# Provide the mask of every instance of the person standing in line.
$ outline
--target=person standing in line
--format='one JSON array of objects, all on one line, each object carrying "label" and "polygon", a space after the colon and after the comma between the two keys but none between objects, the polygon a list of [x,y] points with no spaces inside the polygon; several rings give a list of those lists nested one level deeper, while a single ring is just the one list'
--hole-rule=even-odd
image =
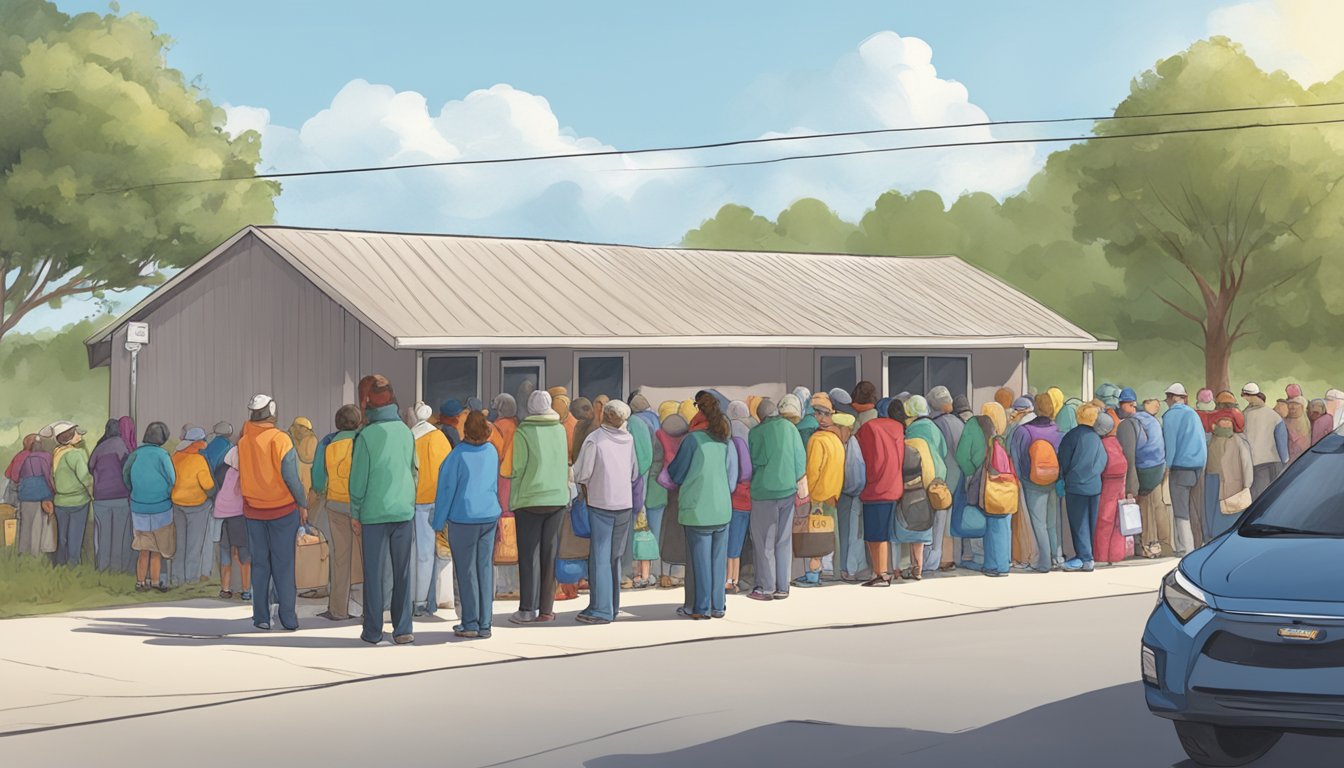
[{"label": "person standing in line", "polygon": [[[800,419],[795,423],[805,447],[814,432],[820,427],[813,411],[811,391],[805,387],[799,386],[794,389],[792,395],[797,398],[800,406]],[[785,411],[781,406],[781,412]]]},{"label": "person standing in line", "polygon": [[856,417],[855,434],[867,422],[881,415],[877,406],[878,396],[876,387],[872,382],[864,380],[857,383],[851,395],[851,405],[855,412]]},{"label": "person standing in line", "polygon": [[[811,406],[819,427],[807,441],[805,474],[810,500],[809,518],[815,513],[831,518],[833,528],[838,527],[836,523],[838,500],[844,484],[844,446],[834,428],[832,404],[828,395],[818,393],[812,397]],[[821,586],[822,557],[811,557],[804,564],[804,574],[792,581],[793,586],[808,588]],[[833,562],[839,553],[832,552]]]},{"label": "person standing in line", "polygon": [[349,482],[350,507],[354,530],[361,537],[364,575],[364,604],[361,640],[376,645],[383,640],[384,564],[390,560],[392,576],[390,603],[394,642],[399,645],[413,643],[411,575],[415,534],[414,525],[418,464],[415,440],[410,429],[398,416],[398,406],[392,386],[384,376],[373,373],[360,380],[358,391],[366,422],[354,441]]},{"label": "person standing in line", "polygon": [[170,560],[170,582],[175,586],[196,584],[210,572],[204,565],[204,556],[211,515],[211,503],[217,488],[205,457],[200,453],[206,444],[204,430],[198,427],[190,427],[172,457],[176,479],[172,493],[177,541],[176,548],[182,557]]},{"label": "person standing in line", "polygon": [[1034,402],[1034,418],[1017,426],[1008,445],[1008,450],[1023,491],[1027,520],[1022,522],[1029,525],[1034,542],[1035,560],[1028,565],[1032,571],[1039,573],[1049,572],[1052,568],[1052,551],[1051,530],[1057,532],[1060,526],[1060,501],[1056,489],[1060,474],[1058,451],[1063,435],[1053,419],[1055,415],[1055,400],[1048,392],[1037,395]]},{"label": "person standing in line", "polygon": [[[934,467],[933,478],[945,482],[948,470],[943,458],[948,452],[942,433],[930,418],[930,408],[926,398],[920,395],[913,395],[905,401],[906,424],[905,429],[906,448],[908,452],[911,439],[922,439],[927,446]],[[901,517],[898,513],[894,521],[894,529],[898,543],[909,545],[911,566],[908,572],[902,574],[904,578],[922,579],[925,571],[932,573],[938,570],[939,564],[935,561],[926,561],[925,548],[933,543],[934,530],[915,531],[905,528],[901,523]],[[903,464],[903,475],[905,464],[914,465],[908,457]]]},{"label": "person standing in line", "polygon": [[295,607],[297,595],[294,566],[298,529],[307,519],[307,497],[299,476],[298,459],[290,436],[276,427],[277,403],[269,395],[257,394],[248,401],[249,421],[245,424],[238,444],[240,491],[243,497],[249,550],[253,560],[253,625],[264,631],[271,628],[271,598],[273,590],[278,608],[278,621],[286,631],[298,630],[298,619]]},{"label": "person standing in line", "polygon": [[1107,463],[1106,451],[1096,427],[1100,413],[1095,405],[1088,403],[1078,408],[1077,415],[1078,424],[1061,438],[1058,453],[1059,472],[1065,486],[1067,512],[1075,555],[1062,565],[1062,570],[1090,572],[1095,568],[1092,540],[1102,487],[1102,475]]},{"label": "person standing in line", "polygon": [[[647,494],[648,474],[652,464],[653,451],[652,446],[653,434],[644,418],[637,415],[632,406],[632,412],[625,424],[625,429],[631,435],[634,446],[639,477],[637,482],[639,486],[635,495],[640,500],[645,499]],[[630,589],[635,587],[633,576],[636,567],[634,556],[634,527],[627,538],[626,549],[623,555],[623,570],[620,584],[622,589]],[[632,526],[643,525],[647,530],[647,517],[645,508],[642,504],[633,509]],[[648,403],[638,395],[634,396],[646,407]]]},{"label": "person standing in line", "polygon": [[1245,433],[1251,445],[1254,474],[1251,490],[1253,498],[1259,498],[1282,471],[1288,459],[1286,427],[1278,414],[1266,406],[1266,397],[1256,383],[1250,382],[1242,388],[1242,397],[1249,403],[1244,411]]},{"label": "person standing in line", "polygon": [[1215,420],[1223,415],[1229,415],[1233,421],[1234,431],[1239,434],[1245,432],[1245,421],[1244,414],[1238,409],[1236,395],[1228,390],[1222,390],[1215,395],[1215,415],[1211,418]]},{"label": "person standing in line", "polygon": [[[675,459],[676,452],[689,429],[689,423],[679,414],[676,401],[666,401],[660,405],[661,427],[654,434],[653,456],[650,475],[653,480],[648,486],[649,494],[646,500],[647,513],[650,529],[659,542],[660,557],[655,566],[659,575],[657,583],[659,589],[671,589],[679,584],[674,575],[675,566],[664,555],[665,532],[662,523],[671,516],[675,519],[675,497],[667,486],[660,479],[667,466]],[[665,533],[669,535],[674,532],[669,530]]]},{"label": "person standing in line", "polygon": [[1211,432],[1216,406],[1214,393],[1211,388],[1204,387],[1197,392],[1194,409],[1199,417],[1206,434]]},{"label": "person standing in line", "polygon": [[566,434],[558,414],[552,409],[552,398],[546,390],[535,390],[529,397],[527,405],[529,415],[520,423],[512,441],[512,463],[510,475],[510,504],[516,515],[520,580],[520,607],[510,618],[510,623],[521,624],[553,621],[557,582],[555,570],[563,519],[569,504]]},{"label": "person standing in line", "polygon": [[88,468],[88,455],[82,446],[84,430],[71,422],[63,421],[51,425],[57,446],[52,456],[53,499],[58,542],[53,561],[56,565],[80,565],[84,536],[87,525],[89,505],[92,498],[92,477]]},{"label": "person standing in line", "polygon": [[843,388],[836,387],[829,391],[828,395],[834,407],[834,413],[855,416],[858,414],[853,407],[851,394]]},{"label": "person standing in line", "polygon": [[[574,464],[574,482],[582,487],[588,505],[591,530],[589,568],[589,606],[576,617],[581,623],[606,624],[615,620],[620,609],[620,592],[621,562],[631,530],[636,490],[640,476],[632,437],[623,427],[630,414],[629,407],[621,401],[609,401],[604,405],[600,425],[585,435]],[[585,428],[582,417],[574,438],[578,440]]]},{"label": "person standing in line", "polygon": [[170,437],[169,427],[163,422],[152,422],[145,430],[143,443],[128,456],[123,467],[123,481],[130,492],[130,508],[134,533],[132,548],[137,552],[136,577],[136,591],[143,592],[152,588],[160,592],[168,592],[166,575],[162,571],[162,558],[172,559],[176,552],[176,537],[171,494],[176,480],[174,467],[169,455],[162,447]]},{"label": "person standing in line", "polygon": [[953,495],[952,508],[936,511],[932,538],[932,546],[925,555],[930,567],[945,571],[955,569],[959,563],[968,570],[981,570],[976,560],[983,561],[983,551],[977,559],[974,545],[982,543],[979,539],[963,539],[951,537],[952,550],[944,553],[943,546],[949,535],[949,523],[955,513],[959,515],[966,502],[965,479],[956,460],[956,450],[965,425],[953,412],[953,398],[947,387],[939,385],[930,390],[927,400],[931,411],[931,419],[942,435],[947,450],[943,458],[947,473],[946,482]]},{"label": "person standing in line", "polygon": [[1288,437],[1289,457],[1289,463],[1294,462],[1313,445],[1312,436],[1312,425],[1307,413],[1308,403],[1304,396],[1298,395],[1288,399],[1288,415],[1284,422]]},{"label": "person standing in line", "polygon": [[862,504],[863,536],[867,549],[872,577],[861,584],[865,587],[889,587],[898,575],[894,575],[890,562],[890,536],[896,504],[901,499],[904,489],[903,469],[905,445],[904,406],[899,400],[887,399],[886,409],[882,416],[872,419],[857,430],[856,437],[864,463],[866,484],[859,497]]},{"label": "person standing in line", "polygon": [[461,441],[461,432],[464,409],[460,400],[453,398],[445,400],[441,405],[438,420],[438,427],[449,441],[451,447],[456,447]]},{"label": "person standing in line", "polygon": [[731,401],[727,414],[730,421],[730,444],[736,452],[739,471],[738,481],[731,494],[731,518],[729,526],[725,589],[728,594],[737,594],[740,590],[739,583],[741,558],[750,524],[752,500],[750,494],[751,466],[748,440],[750,431],[756,424],[750,415],[747,404],[742,401]]},{"label": "person standing in line", "polygon": [[731,494],[738,481],[738,453],[730,444],[730,425],[716,398],[710,392],[700,391],[694,399],[698,413],[691,431],[679,448],[675,460],[668,466],[668,477],[679,488],[678,523],[686,529],[688,553],[687,585],[690,599],[680,612],[695,620],[724,617],[726,612],[725,594],[728,528],[731,515]]},{"label": "person standing in line", "polygon": [[871,571],[866,567],[862,535],[862,506],[859,497],[866,485],[866,470],[856,434],[856,416],[838,413],[833,416],[832,421],[844,446],[844,480],[837,508],[837,539],[836,570],[841,581],[855,583],[871,577]]},{"label": "person standing in line", "polygon": [[206,460],[211,472],[216,472],[224,457],[233,446],[232,440],[233,428],[229,422],[222,421],[215,424],[212,430],[213,435],[201,453]]},{"label": "person standing in line", "polygon": [[1102,489],[1099,501],[1097,521],[1093,531],[1094,546],[1093,550],[1096,561],[1104,566],[1119,563],[1125,559],[1125,537],[1121,536],[1119,524],[1119,505],[1124,494],[1128,473],[1128,464],[1123,447],[1114,433],[1116,428],[1112,416],[1108,413],[1103,413],[1098,416],[1094,429],[1101,438],[1108,461],[1102,473]]},{"label": "person standing in line", "polygon": [[18,535],[18,549],[20,553],[35,556],[50,555],[55,552],[54,546],[44,546],[44,529],[54,523],[54,483],[52,473],[52,455],[43,448],[39,434],[30,434],[24,438],[24,448],[11,463],[9,470],[11,481],[17,484],[19,530]]},{"label": "person standing in line", "polygon": [[463,440],[440,465],[433,524],[434,530],[442,530],[445,525],[453,558],[454,577],[458,586],[461,623],[453,627],[455,636],[470,639],[489,639],[492,635],[494,584],[493,558],[498,522],[502,513],[498,490],[500,474],[498,450],[489,441],[491,430],[485,414],[478,410],[468,413],[463,426]]},{"label": "person standing in line", "polygon": [[1223,534],[1235,523],[1241,513],[1249,504],[1249,490],[1254,471],[1249,444],[1244,435],[1236,435],[1231,414],[1225,411],[1219,413],[1208,441],[1206,472],[1204,476],[1204,530],[1210,540]]},{"label": "person standing in line", "polygon": [[[990,456],[991,440],[1001,444],[1012,462],[1011,453],[1004,443],[1004,436],[1007,430],[1007,416],[999,402],[992,401],[982,406],[982,414],[968,422],[959,442],[955,458],[966,480],[968,491],[967,505],[979,507],[983,504],[983,496],[985,465]],[[1021,509],[1016,515],[986,515],[986,531],[983,542],[983,574],[992,577],[1008,576],[1012,565],[1012,518],[1023,514]],[[1015,470],[1020,482],[1020,473]]]},{"label": "person standing in line", "polygon": [[1166,473],[1165,448],[1161,425],[1156,417],[1139,408],[1137,394],[1129,387],[1121,392],[1119,413],[1122,420],[1116,432],[1116,437],[1125,455],[1127,466],[1125,489],[1126,495],[1137,500],[1141,510],[1143,528],[1136,551],[1140,556],[1151,559],[1174,553],[1174,541],[1172,537],[1172,521],[1160,491]]},{"label": "person standing in line", "polygon": [[1314,445],[1333,431],[1333,420],[1327,410],[1327,405],[1325,399],[1314,399],[1309,402],[1308,415],[1311,425],[1311,444]]},{"label": "person standing in line", "polygon": [[345,621],[351,618],[349,611],[350,594],[357,570],[361,578],[363,572],[360,537],[355,530],[350,508],[350,477],[355,439],[363,420],[359,406],[346,403],[338,409],[334,417],[336,432],[326,436],[318,444],[313,469],[313,493],[320,497],[325,509],[330,530],[330,574],[327,609],[318,616],[331,621]]},{"label": "person standing in line", "polygon": [[[498,393],[485,413],[491,424],[491,435],[489,439],[499,455],[501,476],[498,485],[502,517],[515,518],[509,505],[512,464],[512,445],[518,425],[518,402],[511,393]],[[518,563],[496,564],[496,599],[521,600]],[[506,537],[512,537],[512,550],[517,551],[516,518],[511,532],[502,526],[497,532],[501,540],[497,545],[502,544]],[[520,391],[528,389],[530,378],[520,385]],[[535,391],[535,385],[529,391]]]},{"label": "person standing in line", "polygon": [[1202,516],[1203,499],[1197,495],[1199,483],[1207,463],[1207,444],[1198,415],[1188,406],[1186,392],[1181,383],[1173,383],[1166,392],[1168,409],[1163,418],[1163,435],[1176,534],[1177,556],[1181,556],[1204,544],[1204,536]]},{"label": "person standing in line", "polygon": [[752,508],[749,530],[752,539],[756,583],[748,596],[757,600],[787,599],[792,557],[792,524],[799,483],[806,475],[806,452],[799,433],[792,423],[783,417],[773,401],[767,398],[762,400],[756,414],[761,423],[748,433],[748,445],[752,468],[751,492]]},{"label": "person standing in line", "polygon": [[434,514],[439,468],[453,448],[445,435],[428,422],[434,410],[423,402],[417,402],[412,409],[413,424],[411,430],[419,469],[414,501],[414,553],[412,609],[413,617],[420,617],[437,612],[437,601],[433,584],[435,572],[435,529],[430,525]]},{"label": "person standing in line", "polygon": [[317,438],[314,432],[311,420],[303,416],[294,419],[290,426],[289,433],[294,445],[299,469],[300,479],[305,492],[305,498],[311,491],[311,473],[317,447]]},{"label": "person standing in line", "polygon": [[92,476],[95,547],[95,565],[97,570],[121,573],[134,572],[131,544],[132,535],[129,490],[124,483],[122,471],[127,458],[136,447],[133,424],[128,417],[108,420],[103,437],[99,440],[90,456],[89,471]]},{"label": "person standing in line", "polygon": [[220,521],[219,559],[220,569],[220,599],[232,599],[232,564],[238,562],[241,578],[241,600],[250,602],[253,597],[251,587],[251,558],[248,546],[246,523],[243,514],[243,501],[239,485],[239,461],[237,447],[231,447],[220,462],[225,471],[220,474],[219,489],[215,494],[212,510],[213,517]]}]

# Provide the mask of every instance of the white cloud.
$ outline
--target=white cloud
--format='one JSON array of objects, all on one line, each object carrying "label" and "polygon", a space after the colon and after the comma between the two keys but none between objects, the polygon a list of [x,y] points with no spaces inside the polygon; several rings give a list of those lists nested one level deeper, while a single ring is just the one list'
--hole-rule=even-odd
[{"label": "white cloud", "polygon": [[1344,70],[1344,45],[1340,45],[1340,30],[1344,28],[1344,4],[1336,0],[1254,0],[1213,10],[1208,17],[1209,33],[1225,35],[1244,45],[1249,55],[1263,68],[1270,71],[1282,69],[1306,86],[1328,80]]}]

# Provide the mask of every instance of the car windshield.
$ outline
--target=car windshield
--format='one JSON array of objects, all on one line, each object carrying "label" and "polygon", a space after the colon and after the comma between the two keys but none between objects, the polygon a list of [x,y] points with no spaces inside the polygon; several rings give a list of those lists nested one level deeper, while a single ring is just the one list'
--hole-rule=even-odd
[{"label": "car windshield", "polygon": [[1344,536],[1344,453],[1310,451],[1296,462],[1251,509],[1239,528],[1241,534],[1252,536],[1295,535]]}]

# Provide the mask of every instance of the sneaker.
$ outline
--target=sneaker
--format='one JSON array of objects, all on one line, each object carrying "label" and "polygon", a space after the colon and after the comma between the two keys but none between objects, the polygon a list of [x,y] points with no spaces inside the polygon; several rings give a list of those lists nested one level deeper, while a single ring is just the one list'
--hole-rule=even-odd
[{"label": "sneaker", "polygon": [[818,574],[814,573],[808,573],[795,579],[791,583],[795,586],[805,588],[819,587],[821,584]]},{"label": "sneaker", "polygon": [[427,607],[423,604],[416,604],[413,608],[413,618],[420,618],[426,616],[428,613]]},{"label": "sneaker", "polygon": [[240,593],[240,597],[241,601],[245,602],[249,602],[252,600],[253,596],[252,592],[249,590]]},{"label": "sneaker", "polygon": [[769,593],[768,593],[753,589],[747,596],[750,599],[761,601],[771,601],[775,598]]},{"label": "sneaker", "polygon": [[253,622],[255,628],[259,630],[265,631],[269,631],[271,627],[270,623],[266,622]]},{"label": "sneaker", "polygon": [[135,592],[148,592],[151,588],[149,585],[141,582],[137,582],[135,586]]},{"label": "sneaker", "polygon": [[1085,561],[1082,563],[1081,570],[1084,572],[1094,572],[1096,565],[1094,561]]},{"label": "sneaker", "polygon": [[471,630],[467,629],[462,625],[457,625],[453,627],[454,636],[465,638],[476,638],[479,633],[477,630]]},{"label": "sneaker", "polygon": [[1072,572],[1082,571],[1084,568],[1084,562],[1076,557],[1065,562],[1060,566],[1063,571]]},{"label": "sneaker", "polygon": [[1007,573],[995,571],[986,570],[982,570],[983,575],[990,577],[1004,577],[1008,575]]},{"label": "sneaker", "polygon": [[533,623],[541,623],[554,621],[556,617],[554,613],[540,613],[533,619]]},{"label": "sneaker", "polygon": [[168,585],[160,584],[153,587],[156,591],[162,593],[167,593],[172,589]]},{"label": "sneaker", "polygon": [[404,634],[402,635],[396,635],[393,639],[395,644],[400,645],[404,645],[414,643],[414,634]]},{"label": "sneaker", "polygon": [[581,613],[576,616],[576,620],[581,623],[597,625],[612,623],[609,620],[589,614]]},{"label": "sneaker", "polygon": [[725,612],[711,611],[710,617],[714,619],[721,619],[725,618]]},{"label": "sneaker", "polygon": [[340,617],[335,615],[329,610],[317,614],[317,617],[330,621],[336,622],[349,620],[349,617]]},{"label": "sneaker", "polygon": [[527,624],[532,623],[538,620],[538,616],[537,612],[531,611],[524,611],[520,610],[513,613],[509,618],[510,623],[519,624]]},{"label": "sneaker", "polygon": [[788,598],[790,593],[787,591],[777,591],[772,594],[772,600],[783,600]]},{"label": "sneaker", "polygon": [[220,599],[229,600],[233,599],[233,592],[228,590],[219,590],[218,596]]},{"label": "sneaker", "polygon": [[492,637],[492,633],[491,629],[485,628],[477,631],[476,636],[477,639],[488,639]]}]

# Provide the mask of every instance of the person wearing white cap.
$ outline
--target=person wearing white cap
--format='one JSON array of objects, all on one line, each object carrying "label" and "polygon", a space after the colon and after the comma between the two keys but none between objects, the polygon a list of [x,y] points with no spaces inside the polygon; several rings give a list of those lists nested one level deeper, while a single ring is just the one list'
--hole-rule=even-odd
[{"label": "person wearing white cap", "polygon": [[1251,490],[1252,499],[1259,498],[1282,471],[1288,458],[1286,425],[1278,414],[1266,405],[1267,399],[1257,383],[1249,382],[1242,389],[1242,397],[1249,403],[1244,411],[1245,424],[1244,434],[1251,447],[1251,458],[1254,469]]},{"label": "person wearing white cap", "polygon": [[437,612],[437,596],[433,588],[436,554],[436,536],[431,524],[434,513],[440,467],[452,448],[445,434],[429,422],[433,414],[433,408],[420,400],[411,408],[412,422],[411,430],[419,466],[414,507],[415,517],[414,553],[415,559],[412,574],[412,594],[413,618]]},{"label": "person wearing white cap", "polygon": [[1207,446],[1202,422],[1198,414],[1187,404],[1188,398],[1183,384],[1175,383],[1166,389],[1167,410],[1163,418],[1163,435],[1176,534],[1174,543],[1178,557],[1203,544],[1203,528],[1199,515],[1203,500],[1194,498],[1207,462]]},{"label": "person wearing white cap", "polygon": [[70,421],[59,421],[50,426],[57,446],[53,453],[52,464],[55,518],[57,526],[58,544],[52,560],[58,565],[80,565],[82,546],[92,494],[92,477],[88,468],[89,457],[82,444],[85,431]]},{"label": "person wearing white cap", "polygon": [[1344,425],[1344,391],[1332,388],[1325,393],[1325,399],[1327,411],[1332,420],[1332,429],[1338,429]]}]

